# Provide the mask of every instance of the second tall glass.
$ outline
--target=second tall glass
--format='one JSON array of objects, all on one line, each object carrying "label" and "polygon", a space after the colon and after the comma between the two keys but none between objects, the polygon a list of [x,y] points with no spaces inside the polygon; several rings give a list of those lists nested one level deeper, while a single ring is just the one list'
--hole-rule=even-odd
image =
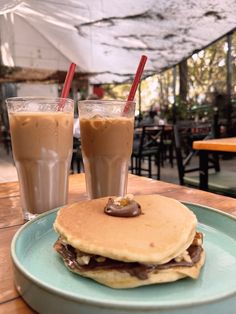
[{"label": "second tall glass", "polygon": [[120,101],[112,100],[108,101],[94,100],[89,100],[85,101],[79,101],[78,107],[79,111],[80,127],[83,161],[84,162],[86,182],[87,192],[90,199],[108,196],[124,196],[127,191],[128,170],[129,162],[131,156],[133,143],[135,102]]}]

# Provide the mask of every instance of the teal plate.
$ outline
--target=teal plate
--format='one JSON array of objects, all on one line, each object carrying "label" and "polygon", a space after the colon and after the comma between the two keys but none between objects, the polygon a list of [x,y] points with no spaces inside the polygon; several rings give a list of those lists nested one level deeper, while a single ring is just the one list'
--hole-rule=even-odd
[{"label": "teal plate", "polygon": [[195,213],[199,221],[198,230],[204,233],[204,245],[206,252],[206,262],[198,280],[184,279],[175,282],[123,290],[117,290],[109,288],[70,272],[64,265],[61,259],[53,249],[53,245],[57,238],[52,226],[56,216],[57,210],[50,211],[25,224],[16,234],[12,242],[11,250],[14,268],[15,282],[17,289],[27,303],[38,312],[44,314],[51,313],[110,314],[147,313],[184,314],[211,313],[218,314],[236,314],[236,218],[210,208],[188,203],[183,203]]}]

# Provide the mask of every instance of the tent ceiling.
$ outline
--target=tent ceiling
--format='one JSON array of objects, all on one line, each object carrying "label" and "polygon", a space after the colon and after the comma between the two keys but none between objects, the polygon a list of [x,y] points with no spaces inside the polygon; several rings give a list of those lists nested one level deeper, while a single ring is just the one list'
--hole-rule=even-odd
[{"label": "tent ceiling", "polygon": [[[130,78],[135,71],[141,54],[146,54],[149,58],[145,70],[145,75],[156,73],[174,65],[232,30],[236,27],[236,0],[128,0],[46,0],[42,1],[36,0],[15,1],[3,0],[0,3],[0,12],[6,21],[14,21],[13,16],[17,16],[31,27],[55,49],[57,49],[64,60],[57,64],[57,70],[66,70],[70,61],[77,62],[79,71],[93,75],[91,79],[94,83],[121,82]],[[8,52],[12,54],[13,65],[22,66],[20,58],[16,59],[17,51]],[[6,34],[3,40],[7,41]],[[46,69],[51,66],[47,64]]]},{"label": "tent ceiling", "polygon": [[[1,83],[24,82],[46,82],[44,83],[53,82],[63,84],[66,76],[66,71],[44,70],[21,67],[11,67],[1,66],[0,71],[0,85]],[[81,85],[81,83],[87,82],[88,78],[89,77],[85,74],[81,73],[75,73],[74,78],[74,79],[77,83],[77,85]]]}]

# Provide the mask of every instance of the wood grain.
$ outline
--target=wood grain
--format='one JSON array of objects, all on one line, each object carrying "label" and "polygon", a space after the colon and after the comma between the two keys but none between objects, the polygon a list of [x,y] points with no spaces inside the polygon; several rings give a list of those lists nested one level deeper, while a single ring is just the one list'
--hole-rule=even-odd
[{"label": "wood grain", "polygon": [[225,212],[236,216],[236,200],[235,198],[227,197],[216,194],[189,188],[183,187],[181,187],[181,190],[177,190],[169,192],[164,193],[164,195],[169,197],[174,198],[180,201],[182,201],[194,203],[201,205],[215,208]]},{"label": "wood grain", "polygon": [[232,152],[236,152],[236,137],[232,137],[232,138],[211,139],[208,140],[196,141],[193,142],[193,148],[197,150],[208,150],[215,151]]},{"label": "wood grain", "polygon": [[20,196],[11,196],[7,198],[1,198],[0,201],[0,228],[8,227],[17,225],[22,224],[24,223],[21,206],[20,200]]},{"label": "wood grain", "polygon": [[0,240],[1,244],[0,249],[0,266],[1,264],[0,271],[0,303],[2,303],[14,298],[18,297],[18,293],[15,288],[14,283],[13,275],[12,264],[10,253],[10,245],[13,237],[16,232],[19,228],[19,225],[18,227],[14,227],[2,229],[0,229]]},{"label": "wood grain", "polygon": [[19,186],[18,182],[8,182],[6,183],[1,183],[0,186],[0,199],[2,198],[15,196],[19,196]]},{"label": "wood grain", "polygon": [[[0,185],[0,314],[22,314],[35,313],[23,300],[18,294],[14,286],[12,266],[10,254],[10,245],[12,238],[17,230],[23,223],[22,211],[20,205],[19,188],[17,183],[5,183]],[[129,175],[128,188],[128,193],[137,194],[152,194],[156,193],[177,199],[181,201],[186,201],[212,207],[219,209],[225,212],[230,213],[236,216],[236,199],[222,196],[177,185],[167,183],[133,175]],[[70,175],[69,184],[69,195],[68,202],[71,203],[87,199],[84,174]]]},{"label": "wood grain", "polygon": [[28,314],[37,313],[27,305],[22,298],[18,298],[0,305],[0,314]]}]

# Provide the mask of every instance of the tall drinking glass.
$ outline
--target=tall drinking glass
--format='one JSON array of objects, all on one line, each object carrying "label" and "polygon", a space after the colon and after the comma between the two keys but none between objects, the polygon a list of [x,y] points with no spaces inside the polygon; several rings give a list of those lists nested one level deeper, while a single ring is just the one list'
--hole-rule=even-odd
[{"label": "tall drinking glass", "polygon": [[17,98],[10,98],[6,100],[8,111],[10,127],[13,155],[18,175],[22,207],[25,220],[29,220],[39,214],[67,203],[68,191],[68,177],[72,153],[73,135],[73,122],[74,104],[73,100],[58,98],[39,98],[33,97]]},{"label": "tall drinking glass", "polygon": [[124,196],[127,191],[128,167],[132,151],[133,140],[134,122],[135,103],[133,102],[110,100],[88,100],[78,102],[82,151],[85,173],[87,192],[90,199],[108,196]]}]

